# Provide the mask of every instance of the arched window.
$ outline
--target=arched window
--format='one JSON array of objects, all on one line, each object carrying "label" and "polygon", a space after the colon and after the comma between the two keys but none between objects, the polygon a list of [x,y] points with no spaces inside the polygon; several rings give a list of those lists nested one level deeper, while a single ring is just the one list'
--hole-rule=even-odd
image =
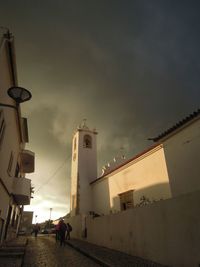
[{"label": "arched window", "polygon": [[92,148],[92,139],[90,135],[85,135],[84,138],[83,143],[83,147],[86,148]]}]

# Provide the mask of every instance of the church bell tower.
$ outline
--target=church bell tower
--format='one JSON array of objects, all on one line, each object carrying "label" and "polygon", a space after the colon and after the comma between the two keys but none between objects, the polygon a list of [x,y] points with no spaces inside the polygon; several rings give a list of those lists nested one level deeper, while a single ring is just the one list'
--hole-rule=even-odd
[{"label": "church bell tower", "polygon": [[78,127],[73,137],[72,146],[72,156],[71,175],[71,179],[70,212],[72,217],[79,214],[86,214],[92,210],[91,188],[90,183],[97,178],[97,155],[96,138],[97,134],[96,130],[90,130],[87,126],[85,120],[84,120],[83,124]]}]

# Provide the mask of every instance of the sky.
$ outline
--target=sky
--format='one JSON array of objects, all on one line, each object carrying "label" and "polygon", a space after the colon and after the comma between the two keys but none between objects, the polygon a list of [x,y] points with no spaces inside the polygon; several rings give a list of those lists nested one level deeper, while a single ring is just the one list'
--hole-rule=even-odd
[{"label": "sky", "polygon": [[100,177],[101,167],[120,153],[120,147],[124,148],[123,152],[128,159],[153,144],[146,139],[156,136],[174,124],[199,108],[200,92],[199,88],[200,80],[200,0],[194,0],[108,0],[93,0],[55,1],[1,0],[0,11],[0,26],[8,27],[15,38],[18,79],[18,85],[24,87],[32,92],[32,100],[21,105],[23,115],[28,118],[29,128],[29,143],[26,148],[35,152],[35,173],[26,176],[31,179],[36,191],[30,205],[24,209],[34,211],[34,223],[37,215],[37,222],[48,220],[50,216],[50,208],[52,208],[51,218],[55,219],[65,215],[69,212],[71,151],[72,136],[78,125],[86,118],[87,124],[91,129],[96,128],[98,132],[97,146],[98,150],[98,172]]}]

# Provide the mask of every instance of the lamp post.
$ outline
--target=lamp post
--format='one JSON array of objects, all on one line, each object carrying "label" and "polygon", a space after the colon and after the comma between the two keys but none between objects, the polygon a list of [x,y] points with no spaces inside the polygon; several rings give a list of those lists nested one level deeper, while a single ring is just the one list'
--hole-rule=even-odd
[{"label": "lamp post", "polygon": [[49,226],[49,230],[51,227],[51,218],[52,208],[50,208],[50,213]]},{"label": "lamp post", "polygon": [[37,222],[37,215],[35,215],[35,225]]}]

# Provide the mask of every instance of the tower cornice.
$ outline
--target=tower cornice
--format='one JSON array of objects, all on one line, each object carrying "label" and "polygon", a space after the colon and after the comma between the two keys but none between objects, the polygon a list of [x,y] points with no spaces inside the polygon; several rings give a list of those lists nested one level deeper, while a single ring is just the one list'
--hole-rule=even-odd
[{"label": "tower cornice", "polygon": [[95,134],[99,134],[98,133],[95,129],[93,130],[81,128],[77,128],[77,131],[82,132],[86,132]]}]

